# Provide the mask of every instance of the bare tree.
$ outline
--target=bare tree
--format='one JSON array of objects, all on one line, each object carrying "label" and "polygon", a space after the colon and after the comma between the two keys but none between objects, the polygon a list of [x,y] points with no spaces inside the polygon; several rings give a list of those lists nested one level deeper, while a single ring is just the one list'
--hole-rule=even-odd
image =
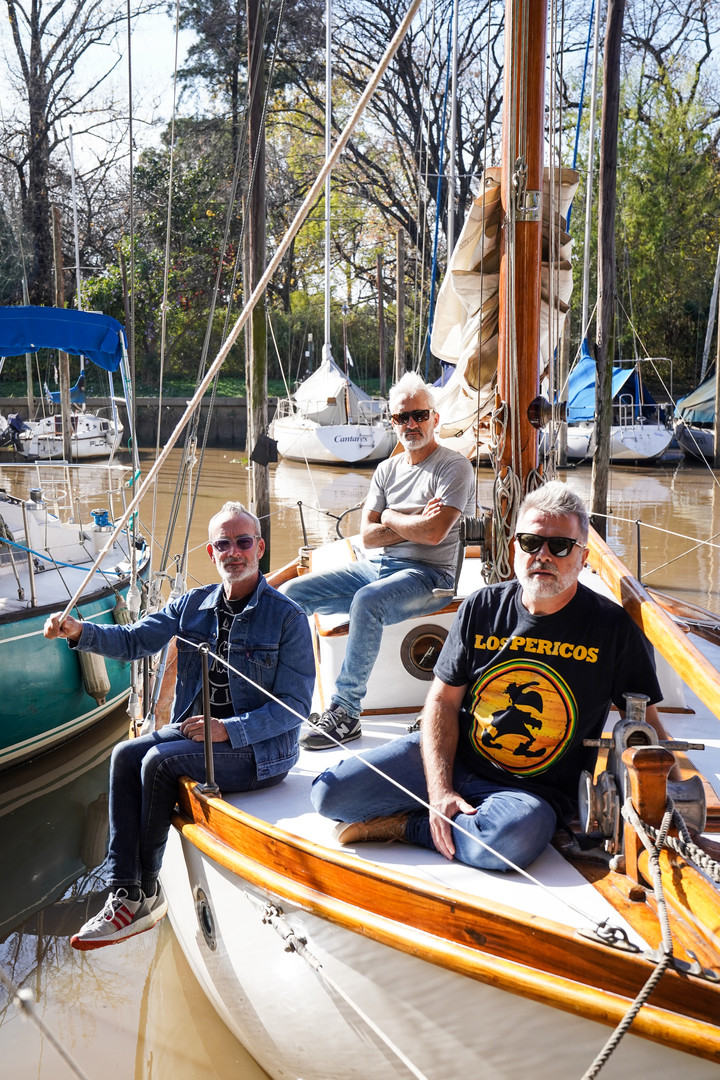
[{"label": "bare tree", "polygon": [[[417,19],[400,47],[371,104],[360,133],[350,142],[344,163],[337,170],[336,181],[377,209],[390,227],[402,226],[417,249],[423,245],[427,219],[420,209],[432,203],[447,227],[447,186],[441,181],[448,171],[450,101],[449,86],[451,0],[441,0],[424,20]],[[501,107],[502,16],[492,16],[490,6],[461,0],[457,52],[458,83],[455,143],[457,186],[454,203],[457,235],[473,188],[486,163],[492,165]],[[337,0],[335,7],[339,30],[334,65],[334,125],[339,131],[349,103],[356,101],[404,15],[406,5],[400,0]],[[295,81],[303,96],[293,102],[292,124],[320,134],[324,107],[322,69],[318,60],[319,70],[297,69]]]},{"label": "bare tree", "polygon": [[[57,151],[67,141],[70,125],[75,123],[80,137],[91,131],[106,138],[106,155],[92,171],[97,182],[117,153],[117,134],[108,134],[119,115],[106,88],[109,76],[122,57],[117,37],[126,18],[126,7],[117,0],[60,0],[44,5],[42,0],[5,0],[16,61],[9,66],[8,75],[16,94],[0,134],[0,155],[14,170],[19,187],[22,227],[25,239],[26,271],[31,302],[51,303],[53,258],[50,208],[54,195],[66,187],[69,179],[66,153],[61,167],[56,165]],[[154,6],[151,2],[134,10],[134,19]],[[99,62],[97,46],[106,46],[105,56]],[[88,192],[94,181],[88,180]]]}]

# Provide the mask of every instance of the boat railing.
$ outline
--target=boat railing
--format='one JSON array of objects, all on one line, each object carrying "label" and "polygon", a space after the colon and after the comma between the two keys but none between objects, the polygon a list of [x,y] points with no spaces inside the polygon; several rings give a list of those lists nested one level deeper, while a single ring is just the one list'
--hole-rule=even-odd
[{"label": "boat railing", "polygon": [[105,500],[111,520],[115,520],[125,509],[133,470],[124,464],[71,464],[63,462],[36,461],[20,463],[12,462],[0,463],[0,488],[16,499],[40,502],[56,519],[80,521],[83,516],[89,516],[101,500]]},{"label": "boat railing", "polygon": [[389,423],[389,408],[386,400],[379,397],[374,397],[367,401],[358,401],[357,423],[373,423],[379,420],[387,420]]},{"label": "boat railing", "polygon": [[620,394],[617,404],[613,405],[614,422],[617,426],[626,429],[649,424],[659,427],[668,427],[666,410],[663,405],[655,403],[637,403],[631,394]]},{"label": "boat railing", "polygon": [[[275,419],[279,419],[299,415],[313,418],[317,417],[330,408],[342,404],[344,410],[345,405],[338,398],[328,397],[312,401],[304,398],[300,405],[288,397],[278,399],[275,412]],[[347,422],[360,425],[370,425],[379,421],[389,421],[389,412],[387,403],[384,398],[374,397],[367,400],[357,401],[354,415]]]}]

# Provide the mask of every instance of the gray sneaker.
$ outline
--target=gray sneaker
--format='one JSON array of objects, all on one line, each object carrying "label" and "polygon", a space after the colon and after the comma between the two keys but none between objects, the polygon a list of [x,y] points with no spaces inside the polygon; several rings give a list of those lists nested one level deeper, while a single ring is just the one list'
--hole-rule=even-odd
[{"label": "gray sneaker", "polygon": [[87,951],[113,944],[150,929],[166,915],[168,905],[159,883],[156,892],[150,899],[143,894],[138,901],[129,901],[126,889],[122,888],[110,894],[102,910],[85,924],[71,939],[71,947],[81,951]]},{"label": "gray sneaker", "polygon": [[305,749],[314,751],[332,748],[340,744],[350,742],[362,736],[360,720],[347,714],[340,706],[332,706],[321,714],[314,713],[309,716],[308,721],[312,726],[312,730],[302,735],[300,739],[300,745]]}]

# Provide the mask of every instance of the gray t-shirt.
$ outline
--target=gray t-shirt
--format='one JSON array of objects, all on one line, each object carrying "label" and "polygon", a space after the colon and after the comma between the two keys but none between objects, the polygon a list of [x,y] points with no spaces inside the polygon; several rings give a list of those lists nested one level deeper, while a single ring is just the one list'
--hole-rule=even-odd
[{"label": "gray t-shirt", "polygon": [[[379,464],[373,476],[365,505],[365,509],[381,512],[388,507],[395,511],[415,514],[420,512],[432,497],[440,498],[444,505],[456,508],[464,515],[472,515],[474,507],[474,480],[472,464],[459,453],[446,447],[439,445],[421,464],[414,465],[407,463],[404,453],[389,458]],[[414,560],[455,571],[460,524],[459,518],[444,540],[436,545],[420,544],[408,541],[373,550],[371,554],[381,553],[390,557]]]}]

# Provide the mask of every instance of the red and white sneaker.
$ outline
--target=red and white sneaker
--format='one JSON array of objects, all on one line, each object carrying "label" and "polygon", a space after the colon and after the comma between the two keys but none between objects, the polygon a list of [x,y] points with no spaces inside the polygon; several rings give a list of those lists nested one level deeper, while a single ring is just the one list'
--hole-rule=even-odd
[{"label": "red and white sneaker", "polygon": [[138,901],[129,900],[125,889],[121,888],[110,894],[102,910],[85,924],[71,939],[71,946],[78,950],[87,951],[117,943],[154,927],[166,915],[168,905],[159,883],[155,895],[149,899],[143,895]]}]

